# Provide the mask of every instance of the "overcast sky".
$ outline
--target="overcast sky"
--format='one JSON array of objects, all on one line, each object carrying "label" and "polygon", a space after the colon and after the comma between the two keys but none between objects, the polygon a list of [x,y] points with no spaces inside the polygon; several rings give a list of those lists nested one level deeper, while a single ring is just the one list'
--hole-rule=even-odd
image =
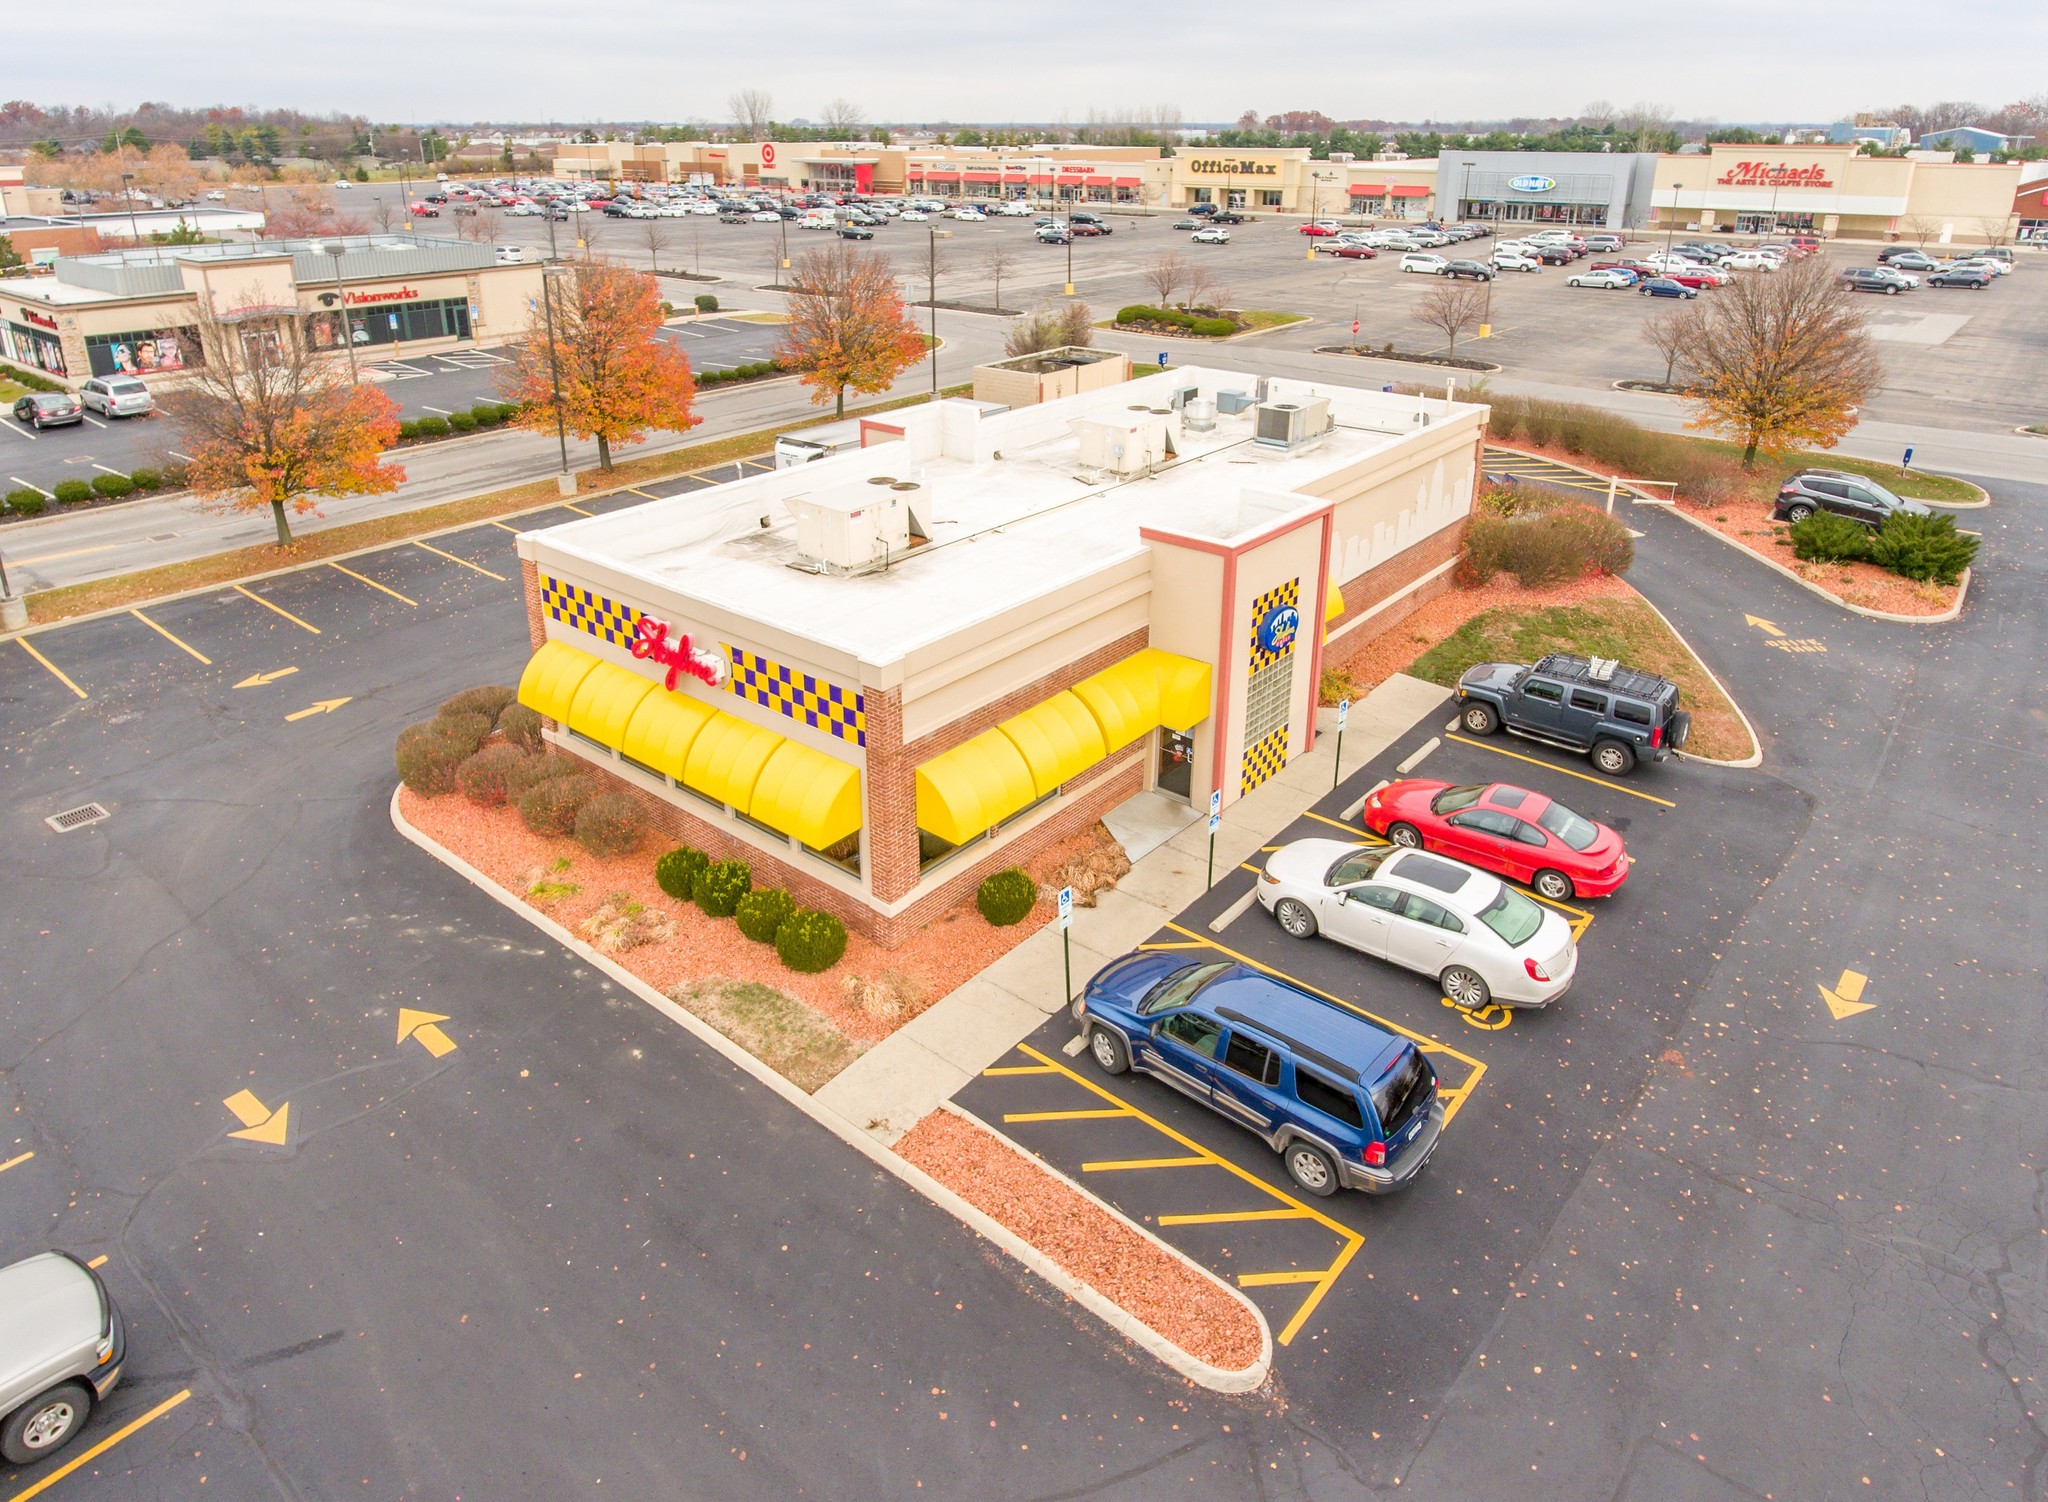
[{"label": "overcast sky", "polygon": [[1316,108],[1335,118],[1494,118],[1577,113],[1589,100],[1653,101],[1691,118],[1826,120],[1852,108],[1963,98],[1992,107],[2042,90],[2048,7],[2042,0],[1981,0],[1961,12],[1895,0],[1690,0],[1664,5],[1561,6],[1532,0],[1266,6],[1194,0],[861,0],[778,0],[749,4],[690,4],[667,0],[497,0],[459,6],[419,0],[253,6],[246,0],[99,0],[84,10],[44,3],[14,8],[9,93],[44,103],[232,103],[360,112],[391,121],[725,119],[730,92],[749,85],[771,93],[777,118],[815,117],[829,98],[845,97],[880,119],[1039,120],[1169,102],[1190,122]]}]

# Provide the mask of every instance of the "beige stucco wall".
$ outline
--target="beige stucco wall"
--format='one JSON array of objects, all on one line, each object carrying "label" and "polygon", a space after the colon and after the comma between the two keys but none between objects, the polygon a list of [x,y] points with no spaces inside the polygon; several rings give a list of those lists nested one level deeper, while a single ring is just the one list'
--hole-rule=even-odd
[{"label": "beige stucco wall", "polygon": [[1355,578],[1441,530],[1456,525],[1470,513],[1480,437],[1477,417],[1433,424],[1420,441],[1406,448],[1395,466],[1382,457],[1371,458],[1312,487],[1310,492],[1334,502],[1331,574],[1339,580]]},{"label": "beige stucco wall", "polygon": [[[1212,665],[1212,686],[1222,677],[1215,672],[1219,641],[1218,603],[1223,589],[1224,559],[1215,553],[1155,540],[1151,547],[1150,644],[1162,650]],[[1214,713],[1193,729],[1194,755],[1191,772],[1190,803],[1204,809],[1213,786],[1214,746],[1222,725]],[[1234,787],[1226,792],[1226,798],[1234,796]]]}]

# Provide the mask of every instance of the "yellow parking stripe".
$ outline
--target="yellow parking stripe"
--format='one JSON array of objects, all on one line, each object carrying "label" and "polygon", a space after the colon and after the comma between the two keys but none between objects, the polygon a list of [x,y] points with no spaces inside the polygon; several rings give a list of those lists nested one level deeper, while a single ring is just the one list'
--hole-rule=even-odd
[{"label": "yellow parking stripe", "polygon": [[203,664],[212,665],[212,660],[182,640],[137,609],[131,609],[130,614]]},{"label": "yellow parking stripe", "polygon": [[1319,1270],[1242,1274],[1238,1275],[1237,1281],[1241,1287],[1277,1286],[1321,1282],[1327,1277],[1327,1270]]},{"label": "yellow parking stripe", "polygon": [[245,588],[240,585],[232,585],[234,590],[313,634],[321,634],[320,628],[314,626],[290,612]]},{"label": "yellow parking stripe", "polygon": [[417,602],[402,594],[367,577],[336,563],[329,562],[328,566],[343,574],[382,592],[412,607],[417,608]]},{"label": "yellow parking stripe", "polygon": [[651,500],[660,500],[666,498],[647,491],[628,486],[624,487],[627,492]]},{"label": "yellow parking stripe", "polygon": [[517,534],[523,529],[494,520],[488,523],[493,526],[512,533]]},{"label": "yellow parking stripe", "polygon": [[564,501],[559,504],[565,508],[576,512],[587,517],[596,515],[597,514],[588,510],[571,502]]},{"label": "yellow parking stripe", "polygon": [[1005,1114],[1002,1119],[1005,1124],[1018,1123],[1107,1119],[1130,1116],[1130,1110],[1122,1108],[1110,1109],[1091,1109],[1012,1113]]},{"label": "yellow parking stripe", "polygon": [[190,1397],[190,1389],[183,1389],[97,1444],[10,1498],[8,1502],[27,1502],[117,1445],[131,1435],[180,1405]]},{"label": "yellow parking stripe", "polygon": [[982,1073],[986,1076],[1010,1076],[1049,1075],[1059,1072],[1047,1066],[1003,1066],[986,1068]]},{"label": "yellow parking stripe", "polygon": [[420,541],[415,540],[413,545],[499,582],[505,582],[505,576],[484,568],[454,554]]},{"label": "yellow parking stripe", "polygon": [[1457,734],[1450,734],[1447,739],[1539,766],[1566,776],[1581,780],[1669,808],[1675,808],[1675,803],[1602,778],[1569,770],[1527,755],[1514,752]]},{"label": "yellow parking stripe", "polygon": [[1203,1156],[1190,1157],[1114,1160],[1084,1162],[1081,1166],[1083,1173],[1171,1168],[1194,1166],[1213,1166],[1218,1160]]},{"label": "yellow parking stripe", "polygon": [[1307,1219],[1309,1214],[1304,1210],[1290,1208],[1274,1210],[1255,1210],[1179,1215],[1160,1215],[1156,1224],[1163,1226],[1220,1224]]},{"label": "yellow parking stripe", "polygon": [[46,657],[24,637],[15,638],[22,648],[76,695],[80,699],[89,698],[88,694]]},{"label": "yellow parking stripe", "polygon": [[1358,843],[1383,845],[1389,842],[1358,825],[1354,825],[1309,811],[1304,811],[1302,817],[1321,822],[1344,831],[1358,837]]},{"label": "yellow parking stripe", "polygon": [[4,1173],[14,1167],[35,1157],[35,1152],[32,1150],[0,1163],[0,1173]]}]

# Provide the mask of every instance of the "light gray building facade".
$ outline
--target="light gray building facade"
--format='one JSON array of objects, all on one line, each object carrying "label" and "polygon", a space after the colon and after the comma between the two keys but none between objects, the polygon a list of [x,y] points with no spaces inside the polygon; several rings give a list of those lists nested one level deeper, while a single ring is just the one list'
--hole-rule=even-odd
[{"label": "light gray building facade", "polygon": [[1623,230],[1648,223],[1657,159],[1655,153],[1446,151],[1439,155],[1436,183],[1438,214],[1465,222],[1591,229]]}]

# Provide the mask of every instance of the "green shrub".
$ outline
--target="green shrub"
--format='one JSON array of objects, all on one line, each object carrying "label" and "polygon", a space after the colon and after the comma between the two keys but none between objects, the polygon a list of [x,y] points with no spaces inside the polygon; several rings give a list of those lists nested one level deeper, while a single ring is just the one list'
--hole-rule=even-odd
[{"label": "green shrub", "polygon": [[41,513],[47,504],[47,497],[40,491],[29,487],[7,491],[5,499],[7,508],[25,516],[33,516]]},{"label": "green shrub", "polygon": [[359,165],[354,170],[353,177],[355,182],[364,183],[370,181],[369,175],[365,167]]},{"label": "green shrub", "polygon": [[504,412],[498,405],[488,402],[479,402],[470,409],[469,416],[477,427],[491,427],[504,422]]},{"label": "green shrub", "polygon": [[510,782],[519,775],[527,763],[535,759],[527,752],[508,743],[502,742],[485,747],[461,762],[456,770],[456,784],[465,797],[481,806],[494,807],[504,805],[511,796]]},{"label": "green shrub", "polygon": [[184,489],[188,482],[188,472],[183,464],[169,464],[162,469],[162,485],[168,489]]},{"label": "green shrub", "polygon": [[1633,538],[1626,524],[1591,505],[1575,501],[1565,501],[1546,510],[1536,525],[1563,540],[1579,563],[1579,573],[1618,575],[1626,573],[1633,564]]},{"label": "green shrub", "polygon": [[549,751],[541,754],[528,754],[524,761],[509,768],[505,775],[507,802],[516,802],[535,786],[556,778],[582,774],[587,766],[580,759],[563,753]]},{"label": "green shrub", "polygon": [[1795,556],[1802,560],[1828,562],[1866,561],[1872,556],[1872,534],[1869,529],[1844,517],[1825,511],[1817,511],[1791,525],[1790,532]]},{"label": "green shrub", "polygon": [[1119,323],[1134,323],[1144,321],[1157,321],[1167,316],[1164,310],[1144,305],[1130,305],[1119,309],[1115,321]]},{"label": "green shrub", "polygon": [[529,788],[518,800],[522,820],[531,831],[541,834],[562,835],[571,833],[584,806],[598,795],[595,779],[582,775],[554,776]]},{"label": "green shrub", "polygon": [[1870,543],[1870,559],[1884,568],[1909,579],[1955,585],[1963,571],[1971,565],[1980,547],[1980,539],[1957,531],[1953,517],[1945,514],[1895,513],[1889,516]]},{"label": "green shrub", "polygon": [[1220,338],[1229,336],[1237,332],[1237,325],[1232,320],[1225,318],[1195,318],[1190,325],[1190,331],[1200,336]]},{"label": "green shrub", "polygon": [[734,914],[738,927],[749,938],[759,943],[774,944],[781,925],[797,911],[795,901],[782,889],[768,888],[748,892],[736,905]]},{"label": "green shrub", "polygon": [[91,500],[93,493],[91,485],[85,481],[72,479],[58,482],[52,490],[53,499],[62,504],[71,504]]},{"label": "green shrub", "polygon": [[473,754],[494,729],[493,719],[489,715],[472,711],[450,713],[444,710],[430,725],[437,733],[465,747],[464,755]]},{"label": "green shrub", "polygon": [[32,391],[47,392],[60,392],[68,389],[61,383],[36,372],[0,363],[0,380],[9,380]]},{"label": "green shrub", "polygon": [[707,293],[696,294],[693,300],[694,306],[699,313],[709,313],[718,311],[719,305],[717,296]]},{"label": "green shrub", "polygon": [[468,411],[456,411],[449,414],[446,420],[451,429],[458,433],[468,433],[474,431],[477,426],[476,420]]},{"label": "green shrub", "polygon": [[847,936],[843,923],[832,915],[815,910],[799,909],[782,923],[775,934],[775,948],[785,966],[801,973],[819,973],[828,969],[839,960],[845,951]]},{"label": "green shrub", "polygon": [[657,860],[655,870],[657,883],[666,895],[678,901],[690,901],[695,880],[708,866],[711,860],[706,853],[693,847],[683,846],[667,852]]},{"label": "green shrub", "polygon": [[93,491],[103,497],[111,499],[124,497],[133,493],[136,488],[131,478],[123,474],[110,474],[104,473],[94,477],[90,483]]},{"label": "green shrub", "polygon": [[395,749],[396,770],[406,787],[423,796],[436,797],[455,790],[458,767],[477,749],[448,736],[437,721],[407,726],[398,736]]},{"label": "green shrub", "polygon": [[693,373],[696,384],[700,387],[718,384],[723,380],[723,373],[717,370],[701,370]]},{"label": "green shrub", "polygon": [[593,854],[601,858],[613,858],[626,855],[639,847],[648,830],[648,818],[642,806],[626,792],[599,793],[583,806],[575,818],[574,831],[576,839]]},{"label": "green shrub", "polygon": [[421,436],[418,420],[402,419],[398,426],[398,436],[401,441],[409,441],[416,440]]},{"label": "green shrub", "polygon": [[498,729],[514,744],[530,752],[538,752],[543,748],[542,729],[542,717],[535,711],[521,704],[513,703],[505,706],[498,716]]},{"label": "green shrub", "polygon": [[1633,563],[1633,541],[1623,523],[1584,503],[1533,494],[1515,497],[1513,513],[1504,514],[1496,507],[1476,511],[1467,526],[1460,553],[1459,582],[1468,586],[1482,584],[1503,571],[1511,574],[1525,587],[1543,587],[1594,573],[1621,574]]},{"label": "green shrub", "polygon": [[163,481],[162,472],[156,469],[144,467],[131,472],[129,477],[137,490],[154,490],[162,487]]},{"label": "green shrub", "polygon": [[415,425],[418,435],[422,437],[436,437],[447,436],[451,431],[451,426],[448,420],[439,416],[430,416],[417,420]]},{"label": "green shrub", "polygon": [[993,926],[1010,926],[1022,921],[1031,911],[1037,900],[1037,885],[1028,873],[1016,866],[994,872],[981,883],[977,893],[976,904],[983,917]]},{"label": "green shrub", "polygon": [[734,859],[712,862],[692,880],[691,899],[711,917],[731,917],[739,902],[751,889],[751,873],[746,862]]},{"label": "green shrub", "polygon": [[516,699],[516,690],[500,685],[485,685],[462,690],[442,703],[439,712],[444,715],[465,714],[482,714],[488,716],[494,727],[498,724],[503,711]]}]

